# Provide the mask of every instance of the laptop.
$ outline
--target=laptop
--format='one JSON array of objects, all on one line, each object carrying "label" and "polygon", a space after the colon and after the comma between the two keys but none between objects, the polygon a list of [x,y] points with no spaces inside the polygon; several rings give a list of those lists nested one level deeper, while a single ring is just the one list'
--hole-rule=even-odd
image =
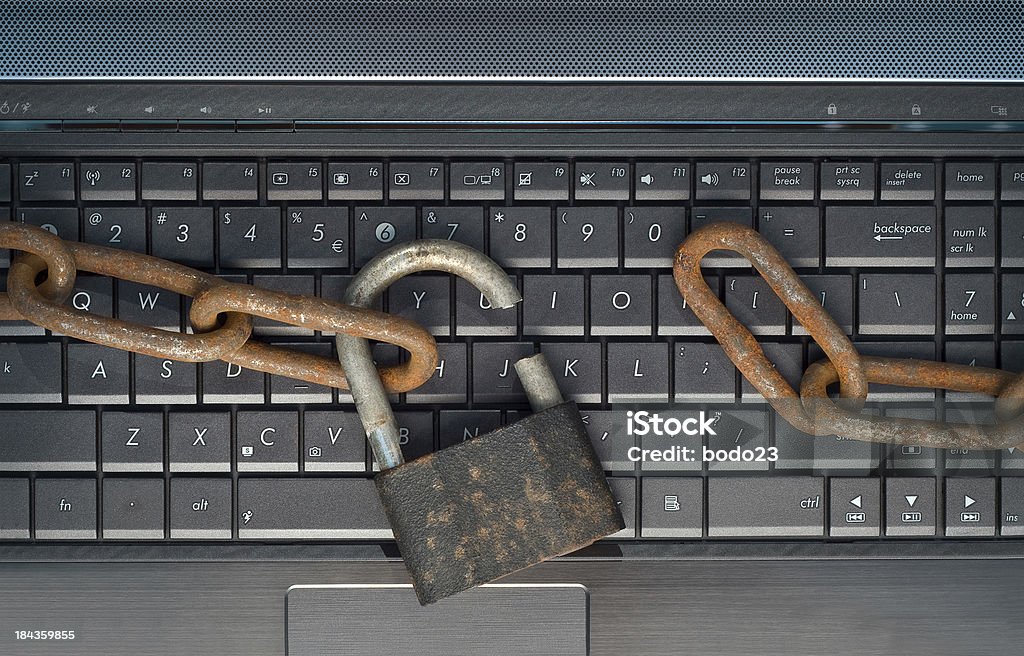
[{"label": "laptop", "polygon": [[[513,310],[492,310],[469,282],[436,272],[407,276],[391,286],[377,307],[424,325],[436,338],[441,360],[428,383],[392,399],[407,460],[443,449],[525,417],[530,407],[509,363],[537,351],[545,355],[566,398],[577,401],[627,528],[591,546],[422,609],[418,604],[371,482],[376,469],[350,395],[343,391],[216,361],[179,363],[86,343],[24,321],[0,321],[0,653],[23,655],[643,654],[647,655],[998,654],[1019,652],[1014,626],[1024,581],[1024,451],[929,448],[804,435],[774,413],[683,300],[672,278],[673,254],[686,236],[717,221],[747,225],[774,244],[863,354],[1024,370],[1024,76],[1020,6],[1009,4],[684,2],[251,2],[111,3],[10,3],[0,11],[0,219],[43,227],[61,238],[153,255],[240,283],[339,301],[360,267],[390,246],[425,237],[472,245],[498,262],[525,297]],[[734,253],[712,252],[703,262],[708,285],[753,333],[778,371],[795,387],[823,351],[748,263]],[[82,272],[66,307],[177,332],[191,332],[189,298],[157,285]],[[985,424],[993,421],[991,397],[961,392],[872,384],[865,414]],[[334,335],[256,319],[256,339],[334,358]],[[380,365],[407,357],[385,344],[373,350]],[[1,250],[0,290],[14,254]]]}]

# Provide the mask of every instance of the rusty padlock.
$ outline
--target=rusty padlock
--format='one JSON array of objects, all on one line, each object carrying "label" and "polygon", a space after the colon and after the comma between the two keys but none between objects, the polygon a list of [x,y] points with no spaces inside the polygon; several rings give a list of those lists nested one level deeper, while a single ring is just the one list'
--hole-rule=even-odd
[{"label": "rusty padlock", "polygon": [[[349,380],[358,411],[381,471],[374,481],[421,604],[425,605],[560,555],[575,551],[624,528],[624,522],[574,402],[564,402],[545,359],[540,354],[522,359],[515,366],[535,414],[513,424],[407,463],[403,462],[395,419],[364,339],[339,334],[337,338],[339,358]],[[505,274],[491,259],[470,248],[447,241],[425,240],[393,248],[372,260],[353,281],[344,298],[348,304],[367,306],[393,281],[415,271],[438,270],[460,275],[478,287],[494,308],[511,307],[522,299]]]}]

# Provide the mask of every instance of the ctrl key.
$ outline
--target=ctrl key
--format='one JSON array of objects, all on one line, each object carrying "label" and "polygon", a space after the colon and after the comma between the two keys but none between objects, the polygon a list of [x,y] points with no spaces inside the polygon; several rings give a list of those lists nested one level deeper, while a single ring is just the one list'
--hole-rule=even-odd
[{"label": "ctrl key", "polygon": [[0,479],[0,540],[26,540],[30,538],[29,485],[28,479],[20,478]]}]

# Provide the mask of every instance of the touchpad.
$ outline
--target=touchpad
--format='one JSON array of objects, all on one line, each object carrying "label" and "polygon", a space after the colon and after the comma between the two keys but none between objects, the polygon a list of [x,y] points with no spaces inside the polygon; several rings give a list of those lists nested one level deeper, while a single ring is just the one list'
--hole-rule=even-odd
[{"label": "touchpad", "polygon": [[585,656],[588,652],[589,632],[589,593],[582,585],[516,585],[492,584],[468,591],[426,607],[420,607],[411,585],[351,585],[295,586],[287,593],[287,656],[478,656],[538,656]]}]

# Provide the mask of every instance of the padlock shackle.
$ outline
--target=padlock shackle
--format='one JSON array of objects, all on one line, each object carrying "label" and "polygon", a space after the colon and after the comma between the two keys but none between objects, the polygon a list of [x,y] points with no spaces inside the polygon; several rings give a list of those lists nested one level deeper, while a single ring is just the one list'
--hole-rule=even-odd
[{"label": "padlock shackle", "polygon": [[550,367],[543,354],[539,353],[532,356],[521,359],[514,364],[515,368],[526,393],[532,410],[535,414],[565,402]]},{"label": "padlock shackle", "polygon": [[[360,270],[347,289],[343,301],[349,305],[370,307],[387,287],[406,275],[423,271],[439,271],[461,276],[480,290],[493,308],[509,308],[520,302],[522,296],[503,270],[483,253],[459,243],[445,240],[417,240],[390,248],[376,256]],[[338,356],[349,383],[356,408],[377,462],[383,471],[403,464],[398,425],[373,360],[368,340],[339,333],[336,337]]]}]

